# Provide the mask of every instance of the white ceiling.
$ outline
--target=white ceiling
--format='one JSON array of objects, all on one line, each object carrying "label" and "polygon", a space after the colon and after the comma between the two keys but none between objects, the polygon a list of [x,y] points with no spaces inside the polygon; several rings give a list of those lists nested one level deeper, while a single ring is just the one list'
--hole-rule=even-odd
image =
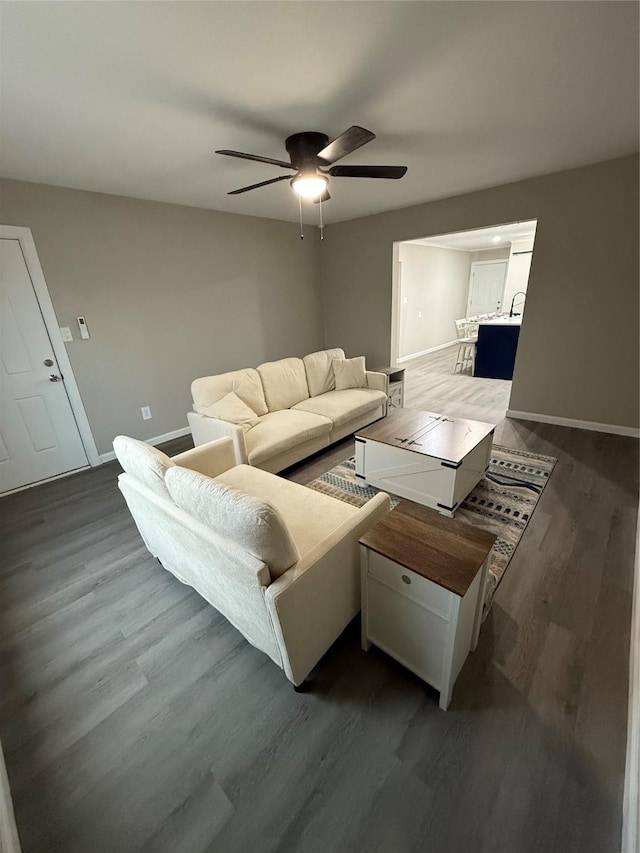
[{"label": "white ceiling", "polygon": [[[638,149],[638,3],[628,2],[287,2],[4,2],[0,3],[1,29],[0,173],[6,177],[286,220],[298,218],[297,202],[285,181],[239,196],[225,195],[230,190],[283,174],[279,168],[215,155],[214,148],[229,148],[287,160],[283,139],[294,131],[317,130],[334,137],[354,123],[372,129],[378,138],[341,162],[408,165],[408,175],[399,181],[332,178],[332,200],[324,206],[325,222],[335,222],[631,153]],[[316,222],[317,208],[312,205],[304,218]]]},{"label": "white ceiling", "polygon": [[537,224],[536,220],[497,225],[493,227],[433,236],[405,242],[422,245],[442,247],[470,251],[475,251],[508,247],[515,242],[527,240],[534,238]]}]

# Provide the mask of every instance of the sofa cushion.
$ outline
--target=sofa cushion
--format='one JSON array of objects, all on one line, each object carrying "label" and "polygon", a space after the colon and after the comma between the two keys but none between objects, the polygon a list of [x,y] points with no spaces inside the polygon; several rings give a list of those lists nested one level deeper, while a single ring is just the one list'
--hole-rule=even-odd
[{"label": "sofa cushion", "polygon": [[208,415],[222,420],[242,426],[245,431],[258,424],[260,420],[256,414],[235,392],[231,391],[218,401],[207,408]]},{"label": "sofa cushion", "polygon": [[257,370],[262,382],[266,402],[269,412],[273,412],[289,408],[304,399],[309,398],[309,393],[304,365],[302,360],[298,358],[286,358],[275,362],[268,362],[258,366]]},{"label": "sofa cushion", "polygon": [[303,442],[326,435],[327,438],[333,427],[331,419],[311,413],[292,409],[272,412],[262,417],[259,424],[246,433],[245,438],[248,459],[251,464],[258,465],[265,459],[269,459],[290,448]]},{"label": "sofa cushion", "polygon": [[365,357],[362,356],[349,359],[333,359],[333,367],[335,378],[335,386],[336,390],[342,390],[354,388],[365,388],[367,384],[365,364]]},{"label": "sofa cushion", "polygon": [[277,577],[297,562],[299,553],[277,509],[260,495],[249,494],[194,471],[175,466],[168,473],[166,484],[172,498],[179,507],[205,524],[216,534],[239,545],[267,565],[273,578]]},{"label": "sofa cushion", "polygon": [[336,528],[358,512],[358,508],[337,499],[300,485],[257,468],[246,465],[237,465],[215,478],[215,480],[248,494],[267,496],[270,504],[278,510],[300,554],[305,555],[324,539]]},{"label": "sofa cushion", "polygon": [[143,483],[161,497],[171,499],[165,483],[165,473],[175,465],[170,458],[161,451],[143,441],[120,435],[114,439],[113,445],[116,456],[123,470]]},{"label": "sofa cushion", "polygon": [[301,411],[310,412],[331,419],[334,427],[340,427],[383,405],[387,395],[381,391],[364,388],[354,388],[343,390],[334,390],[298,403],[291,411]]},{"label": "sofa cushion", "polygon": [[209,416],[208,408],[220,400],[232,391],[254,412],[259,416],[267,413],[267,406],[259,374],[254,368],[249,368],[217,375],[198,378],[192,382],[191,388],[194,404],[194,411]]},{"label": "sofa cushion", "polygon": [[345,359],[345,352],[339,348],[335,348],[309,354],[303,357],[303,361],[306,373],[309,395],[313,397],[335,389],[335,376],[332,363],[333,359]]}]

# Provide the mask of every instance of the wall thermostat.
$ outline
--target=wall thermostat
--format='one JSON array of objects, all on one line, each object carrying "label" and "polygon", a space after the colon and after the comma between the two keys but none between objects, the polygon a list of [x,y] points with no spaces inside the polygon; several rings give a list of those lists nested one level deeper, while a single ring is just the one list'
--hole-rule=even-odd
[{"label": "wall thermostat", "polygon": [[80,337],[83,339],[89,339],[90,335],[87,327],[85,318],[82,316],[78,316],[77,319],[78,327],[79,325]]}]

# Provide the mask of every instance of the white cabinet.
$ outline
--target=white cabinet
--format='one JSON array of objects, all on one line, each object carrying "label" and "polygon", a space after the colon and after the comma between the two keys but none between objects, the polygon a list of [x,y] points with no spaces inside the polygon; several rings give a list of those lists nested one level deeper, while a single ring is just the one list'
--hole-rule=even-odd
[{"label": "white cabinet", "polygon": [[[362,648],[368,650],[372,642],[440,692],[440,708],[447,710],[455,681],[468,655],[477,645],[480,627],[489,555],[496,537],[486,531],[443,517],[421,506],[404,501],[361,539]],[[443,559],[442,547],[458,549],[445,555]]]}]

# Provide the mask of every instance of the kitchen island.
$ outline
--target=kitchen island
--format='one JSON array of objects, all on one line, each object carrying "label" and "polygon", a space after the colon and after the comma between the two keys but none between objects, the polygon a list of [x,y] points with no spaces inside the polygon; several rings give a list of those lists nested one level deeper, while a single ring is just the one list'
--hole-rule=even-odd
[{"label": "kitchen island", "polygon": [[476,349],[474,376],[501,379],[512,379],[519,337],[522,316],[505,316],[480,321],[478,328],[478,337]]}]

